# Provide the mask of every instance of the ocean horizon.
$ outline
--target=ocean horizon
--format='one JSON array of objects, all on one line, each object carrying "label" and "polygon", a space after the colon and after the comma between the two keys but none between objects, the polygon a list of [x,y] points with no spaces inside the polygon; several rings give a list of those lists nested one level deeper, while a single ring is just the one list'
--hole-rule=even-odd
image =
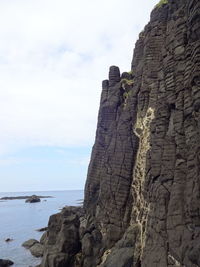
[{"label": "ocean horizon", "polygon": [[[84,196],[84,190],[56,190],[54,191],[34,191],[12,192],[0,192],[0,198],[5,197],[25,196],[28,195],[52,196],[52,198],[42,198],[40,203],[25,203],[25,200],[23,199],[0,201],[0,258],[13,260],[14,264],[13,267],[33,267],[40,263],[42,259],[33,257],[29,251],[22,247],[22,243],[33,238],[39,240],[43,233],[36,230],[47,226],[49,218],[52,214],[58,213],[64,206],[76,206],[81,205],[81,201]],[[10,242],[5,242],[6,238],[14,239]]]}]

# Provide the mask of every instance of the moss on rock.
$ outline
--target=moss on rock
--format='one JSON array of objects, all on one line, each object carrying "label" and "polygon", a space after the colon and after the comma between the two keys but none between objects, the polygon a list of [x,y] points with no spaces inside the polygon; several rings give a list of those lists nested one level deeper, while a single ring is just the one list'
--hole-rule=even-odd
[{"label": "moss on rock", "polygon": [[155,6],[159,8],[162,7],[164,5],[168,4],[168,0],[160,0],[158,4]]}]

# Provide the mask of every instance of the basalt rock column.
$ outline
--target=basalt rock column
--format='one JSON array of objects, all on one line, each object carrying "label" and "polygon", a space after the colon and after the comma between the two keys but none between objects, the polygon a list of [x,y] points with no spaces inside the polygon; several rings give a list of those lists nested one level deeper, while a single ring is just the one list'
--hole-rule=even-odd
[{"label": "basalt rock column", "polygon": [[[200,248],[199,243],[200,239],[199,192],[199,123],[199,94],[200,86],[199,82],[200,70],[200,39],[199,30],[200,24],[199,15],[200,10],[199,1],[169,1],[168,4],[156,9],[152,12],[150,24],[146,26],[145,30],[136,47],[135,54],[137,54],[137,49],[141,47],[140,58],[136,55],[133,59],[133,67],[141,66],[142,78],[141,87],[139,97],[147,84],[146,96],[141,97],[146,100],[146,106],[154,108],[154,117],[150,126],[150,147],[146,155],[146,171],[141,198],[144,197],[144,203],[147,208],[146,222],[141,245],[141,266],[146,267],[152,266],[156,267],[183,266],[191,267],[200,265],[199,254]],[[149,97],[152,93],[156,98]],[[154,72],[154,65],[157,70]],[[140,103],[137,108],[140,109]]]},{"label": "basalt rock column", "polygon": [[[133,131],[133,124],[136,117],[136,110],[137,104],[136,95],[131,97],[129,95],[132,87],[125,89],[123,85],[124,81],[120,76],[119,68],[115,66],[111,66],[109,73],[109,80],[103,81],[103,87],[100,106],[95,144],[93,148],[90,165],[88,171],[88,176],[85,188],[85,197],[84,206],[86,213],[86,223],[85,228],[90,229],[92,224],[93,228],[101,234],[101,242],[100,246],[102,252],[107,249],[112,247],[122,236],[129,224],[132,204],[132,196],[130,192],[132,182],[134,161],[137,153],[138,143],[138,138]],[[91,242],[93,247],[97,246],[92,237],[91,231]],[[97,249],[96,253],[101,254]],[[92,252],[90,257],[94,257]]]}]

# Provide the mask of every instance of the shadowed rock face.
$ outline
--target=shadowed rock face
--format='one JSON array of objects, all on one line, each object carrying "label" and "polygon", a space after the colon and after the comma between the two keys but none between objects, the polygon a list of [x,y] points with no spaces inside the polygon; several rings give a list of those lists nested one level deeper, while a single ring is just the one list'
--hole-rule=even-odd
[{"label": "shadowed rock face", "polygon": [[[154,9],[151,15],[151,21],[145,28],[136,44],[132,64],[132,72],[120,74],[119,67],[111,66],[108,80],[103,81],[95,144],[92,152],[85,189],[85,195],[83,211],[69,211],[69,216],[73,213],[77,214],[76,227],[72,228],[73,222],[66,224],[72,229],[72,236],[77,233],[75,241],[79,244],[74,251],[70,252],[67,235],[62,229],[64,214],[57,215],[60,219],[47,231],[46,259],[51,257],[51,263],[47,264],[47,260],[43,259],[42,267],[66,266],[77,267],[169,267],[181,266],[190,267],[200,266],[200,89],[200,0],[169,0],[168,3]],[[57,249],[63,241],[67,246]],[[51,238],[56,228],[56,238]],[[58,263],[52,263],[56,258]]]},{"label": "shadowed rock face", "polygon": [[[95,143],[92,153],[91,160],[88,171],[88,176],[85,189],[85,196],[84,207],[86,211],[86,229],[90,228],[91,222],[95,231],[98,231],[101,238],[99,242],[93,241],[93,231],[90,231],[91,243],[93,250],[87,257],[94,257],[94,253],[99,256],[103,251],[102,248],[106,249],[110,248],[120,239],[130,223],[130,219],[132,207],[132,202],[131,187],[133,172],[133,168],[137,152],[138,144],[138,138],[133,131],[133,125],[136,119],[137,95],[137,91],[130,91],[126,92],[122,87],[122,82],[120,82],[120,75],[118,67],[112,66],[110,69],[108,81],[103,81],[103,89],[101,99]],[[98,262],[93,262],[91,266],[95,266]],[[88,262],[83,266],[90,266]],[[125,93],[128,95],[125,100]],[[130,93],[131,97],[128,96]]]}]

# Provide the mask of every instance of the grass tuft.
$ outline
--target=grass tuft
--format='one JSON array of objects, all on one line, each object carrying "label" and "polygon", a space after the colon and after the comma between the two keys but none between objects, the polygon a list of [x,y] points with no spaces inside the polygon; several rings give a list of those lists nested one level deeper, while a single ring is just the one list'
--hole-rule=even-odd
[{"label": "grass tuft", "polygon": [[125,85],[125,84],[129,85],[133,85],[134,81],[135,80],[131,80],[124,78],[121,80],[121,83]]},{"label": "grass tuft", "polygon": [[168,0],[160,0],[158,4],[155,6],[158,8],[162,7],[164,5],[168,4]]}]

